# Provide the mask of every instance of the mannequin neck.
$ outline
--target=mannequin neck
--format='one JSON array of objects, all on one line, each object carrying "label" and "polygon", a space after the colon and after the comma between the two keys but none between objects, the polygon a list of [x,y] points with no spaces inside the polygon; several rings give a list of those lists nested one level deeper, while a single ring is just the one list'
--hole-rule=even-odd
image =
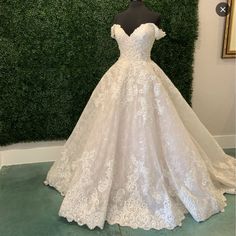
[{"label": "mannequin neck", "polygon": [[133,8],[140,7],[144,6],[144,4],[142,0],[131,0],[131,2],[129,4],[129,8]]}]

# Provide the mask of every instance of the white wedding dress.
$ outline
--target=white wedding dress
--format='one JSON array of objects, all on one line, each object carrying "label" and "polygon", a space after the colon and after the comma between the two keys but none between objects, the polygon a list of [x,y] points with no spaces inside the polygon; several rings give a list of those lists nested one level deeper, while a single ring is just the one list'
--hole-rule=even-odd
[{"label": "white wedding dress", "polygon": [[91,230],[97,226],[102,229],[106,220],[110,224],[118,223],[119,225],[147,229],[172,229],[181,224],[187,212],[197,221],[204,221],[215,213],[222,212],[227,204],[224,193],[236,194],[236,178],[235,174],[236,160],[224,152],[165,73],[150,57],[154,41],[163,37],[167,34],[152,23],[143,23],[129,36],[118,23],[111,26],[111,37],[117,40],[120,52],[120,57],[108,70],[99,81],[70,136],[64,145],[59,159],[54,162],[48,173],[44,184],[52,186],[59,191],[64,198],[59,211],[59,216],[65,217],[69,222],[74,221],[81,225],[86,224]]}]

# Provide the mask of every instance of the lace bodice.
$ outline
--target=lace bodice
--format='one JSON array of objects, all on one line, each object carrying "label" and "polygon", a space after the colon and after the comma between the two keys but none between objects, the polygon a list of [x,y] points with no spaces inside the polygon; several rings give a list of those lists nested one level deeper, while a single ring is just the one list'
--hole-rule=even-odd
[{"label": "lace bodice", "polygon": [[163,30],[159,28],[153,23],[143,23],[133,31],[131,35],[129,36],[119,24],[113,24],[111,28],[111,37],[115,39],[116,39],[117,42],[119,47],[120,53],[120,58],[118,59],[123,59],[132,61],[141,60],[150,60],[150,56],[152,47],[155,40],[156,39],[157,40],[165,36],[166,34]]}]

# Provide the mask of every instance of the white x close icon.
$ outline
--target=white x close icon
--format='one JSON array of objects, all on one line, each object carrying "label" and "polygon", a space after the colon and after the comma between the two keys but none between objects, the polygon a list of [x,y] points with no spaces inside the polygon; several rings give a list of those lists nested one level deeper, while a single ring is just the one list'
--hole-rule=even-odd
[{"label": "white x close icon", "polygon": [[220,7],[220,12],[225,12],[226,14],[226,7]]}]

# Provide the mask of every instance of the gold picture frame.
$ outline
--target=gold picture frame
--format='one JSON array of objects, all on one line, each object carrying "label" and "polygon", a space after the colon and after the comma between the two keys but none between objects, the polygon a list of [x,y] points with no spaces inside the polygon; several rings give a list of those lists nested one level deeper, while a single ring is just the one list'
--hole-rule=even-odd
[{"label": "gold picture frame", "polygon": [[236,25],[235,20],[236,22],[236,17],[235,0],[228,0],[229,12],[227,16],[226,17],[225,23],[224,38],[223,43],[222,58],[235,58],[236,56]]}]

